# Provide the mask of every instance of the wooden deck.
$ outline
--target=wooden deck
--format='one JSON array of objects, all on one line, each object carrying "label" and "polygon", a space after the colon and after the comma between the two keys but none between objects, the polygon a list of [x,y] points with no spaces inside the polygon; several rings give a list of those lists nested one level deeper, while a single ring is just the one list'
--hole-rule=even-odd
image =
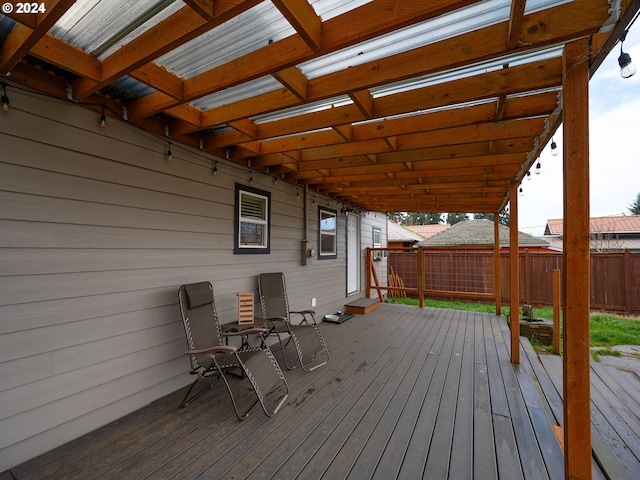
[{"label": "wooden deck", "polygon": [[[287,403],[275,417],[269,419],[257,408],[245,422],[236,421],[224,388],[219,385],[185,409],[177,409],[183,392],[177,392],[90,434],[1,474],[0,479],[61,478],[238,479],[242,478],[315,479],[371,478],[488,479],[558,479],[564,476],[562,451],[551,426],[560,422],[561,404],[557,384],[559,357],[538,358],[525,340],[521,366],[511,365],[505,341],[509,335],[503,320],[491,315],[384,304],[368,315],[358,315],[343,324],[321,324],[332,357],[328,365],[307,374],[300,369],[285,371],[291,392]],[[615,371],[620,383],[612,384],[613,374],[597,375],[599,415],[611,425],[606,435],[594,435],[594,445],[601,440],[601,461],[609,462],[612,474],[639,478],[639,399],[622,390],[621,383],[640,383],[636,374]],[[614,448],[608,446],[614,429],[623,425],[636,435],[634,441],[630,434]],[[606,477],[594,460],[594,479]],[[605,411],[606,404],[618,412],[618,420]],[[245,388],[239,379],[234,385]],[[189,365],[185,358],[185,377]],[[594,367],[597,373],[606,367]]]}]

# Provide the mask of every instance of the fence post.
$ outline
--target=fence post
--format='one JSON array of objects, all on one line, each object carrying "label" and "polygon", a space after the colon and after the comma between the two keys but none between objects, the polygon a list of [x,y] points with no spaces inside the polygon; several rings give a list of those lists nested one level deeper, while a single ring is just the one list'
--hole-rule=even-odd
[{"label": "fence post", "polygon": [[423,308],[424,306],[424,251],[423,247],[418,247],[417,252],[418,257],[417,260],[417,286],[418,292],[419,308]]},{"label": "fence post", "polygon": [[524,249],[524,290],[525,299],[524,304],[531,304],[531,293],[530,270],[530,262],[529,249]]},{"label": "fence post", "polygon": [[631,277],[631,263],[630,252],[628,248],[625,248],[624,253],[624,275],[625,305],[625,313],[630,314],[632,313],[632,293],[631,286],[632,282]]},{"label": "fence post", "polygon": [[553,350],[555,354],[560,354],[560,301],[561,297],[560,286],[560,269],[554,269],[553,272],[553,340],[552,338],[553,346]]}]

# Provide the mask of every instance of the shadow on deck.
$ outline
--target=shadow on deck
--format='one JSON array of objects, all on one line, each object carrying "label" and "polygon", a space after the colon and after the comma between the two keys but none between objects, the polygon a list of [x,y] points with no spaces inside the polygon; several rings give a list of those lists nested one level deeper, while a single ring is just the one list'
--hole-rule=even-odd
[{"label": "shadow on deck", "polygon": [[[552,427],[560,421],[562,409],[556,377],[561,371],[559,357],[538,357],[525,339],[520,366],[510,364],[507,343],[509,333],[503,320],[493,315],[382,304],[375,312],[356,316],[344,324],[321,324],[332,357],[328,365],[308,374],[298,369],[285,372],[291,391],[287,404],[270,420],[257,408],[245,422],[237,422],[224,388],[219,385],[184,410],[177,408],[184,391],[175,392],[109,425],[1,474],[0,479],[11,478],[181,478],[244,478],[315,479],[416,478],[445,479],[564,478],[563,454]],[[595,366],[594,425],[610,425],[602,435],[596,428],[594,443],[602,452],[597,460],[614,474],[640,479],[639,403],[619,384],[629,382],[638,390],[639,377],[627,372],[606,373],[606,367]],[[594,478],[606,478],[598,463],[594,460]],[[622,426],[615,447],[609,446],[616,428]]]}]

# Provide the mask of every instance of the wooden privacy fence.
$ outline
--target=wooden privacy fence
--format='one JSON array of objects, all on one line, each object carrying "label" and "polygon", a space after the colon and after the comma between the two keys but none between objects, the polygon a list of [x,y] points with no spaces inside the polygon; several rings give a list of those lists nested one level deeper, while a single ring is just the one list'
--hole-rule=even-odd
[{"label": "wooden privacy fence", "polygon": [[[377,288],[379,294],[383,289],[391,296],[407,295],[419,298],[427,297],[440,298],[462,298],[485,301],[495,301],[494,280],[494,262],[493,251],[489,249],[472,251],[456,249],[448,250],[434,250],[423,248],[383,249],[369,249],[367,271],[374,269],[380,282],[376,286],[369,274],[368,289]],[[590,294],[592,308],[640,314],[640,252],[625,251],[618,253],[596,253],[591,255],[591,277]],[[553,305],[553,269],[562,270],[562,253],[548,252],[530,252],[526,250],[519,253],[520,269],[520,300],[522,304]],[[509,252],[500,253],[501,300],[504,304],[509,302]],[[371,261],[374,250],[384,250],[383,261]]]}]

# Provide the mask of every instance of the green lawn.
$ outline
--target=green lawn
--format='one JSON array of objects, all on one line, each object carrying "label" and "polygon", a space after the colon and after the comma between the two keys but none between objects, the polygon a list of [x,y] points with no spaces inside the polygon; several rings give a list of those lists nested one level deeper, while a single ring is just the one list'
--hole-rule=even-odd
[{"label": "green lawn", "polygon": [[[616,345],[640,345],[640,320],[631,319],[599,312],[591,315],[590,320],[590,342],[592,346],[606,347]],[[447,301],[424,299],[425,307],[453,309],[486,313],[495,313],[495,305],[469,302],[453,301]],[[533,308],[534,317],[553,320],[553,311],[552,307]],[[391,303],[400,303],[417,306],[419,300],[408,298],[393,298],[387,301]],[[509,312],[509,306],[502,307],[502,314],[506,317]]]}]

